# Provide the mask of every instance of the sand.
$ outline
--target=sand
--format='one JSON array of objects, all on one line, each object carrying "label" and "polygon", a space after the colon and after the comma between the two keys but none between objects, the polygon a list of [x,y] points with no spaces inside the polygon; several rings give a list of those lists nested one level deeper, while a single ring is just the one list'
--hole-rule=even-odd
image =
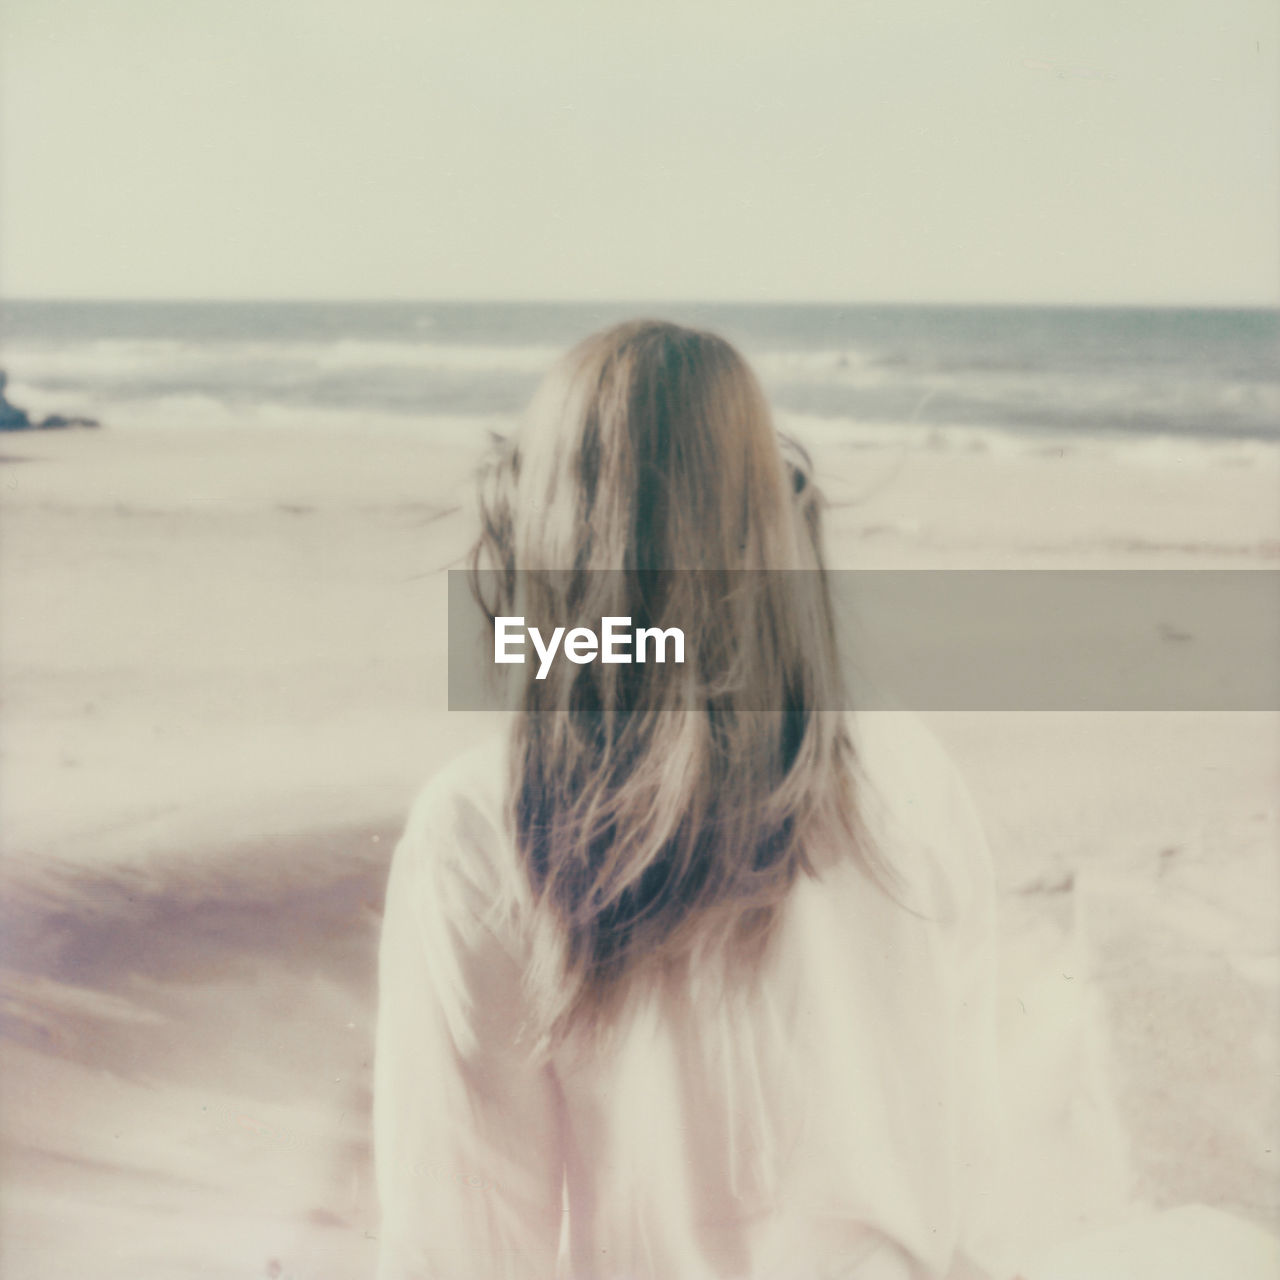
[{"label": "sand", "polygon": [[[230,432],[179,426],[9,437],[0,442],[0,833],[3,843],[0,1273],[5,1277],[351,1277],[371,1274],[378,1227],[367,1146],[374,962],[385,863],[415,789],[444,759],[494,729],[494,717],[446,712],[443,570],[465,551],[473,446],[460,430]],[[1025,1236],[1047,1241],[1134,1207],[1205,1203],[1280,1228],[1279,718],[1273,713],[971,713],[928,717],[968,775],[989,830],[1002,888],[1005,1026],[1016,1090],[1012,1195]],[[869,434],[859,447],[815,437],[820,473],[830,494],[832,561],[841,567],[1275,567],[1280,557],[1280,452],[1262,447],[922,439],[898,449]]]}]

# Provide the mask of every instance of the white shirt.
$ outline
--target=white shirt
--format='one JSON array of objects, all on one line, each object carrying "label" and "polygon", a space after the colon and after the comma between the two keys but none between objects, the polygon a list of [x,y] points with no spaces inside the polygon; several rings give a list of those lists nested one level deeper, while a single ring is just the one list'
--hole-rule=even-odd
[{"label": "white shirt", "polygon": [[629,1012],[605,1046],[587,1055],[570,1044],[539,1060],[521,1037],[524,959],[521,922],[492,911],[520,869],[504,816],[505,755],[500,744],[463,755],[431,782],[418,799],[391,864],[381,945],[374,1105],[376,1166],[382,1209],[378,1280],[511,1280],[569,1275],[578,1280],[914,1280],[987,1274],[995,1253],[985,1239],[997,1122],[993,884],[987,848],[968,793],[944,751],[912,716],[882,711],[853,718],[861,810],[881,850],[906,878],[912,912],[884,893],[852,859],[792,887],[764,972],[747,1000],[713,1003],[690,990],[661,990]]}]

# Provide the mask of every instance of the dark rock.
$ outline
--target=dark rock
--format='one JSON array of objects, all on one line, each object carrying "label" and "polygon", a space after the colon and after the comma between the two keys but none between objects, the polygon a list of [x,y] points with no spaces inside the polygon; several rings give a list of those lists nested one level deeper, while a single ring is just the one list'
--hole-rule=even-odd
[{"label": "dark rock", "polygon": [[96,428],[100,426],[99,422],[92,418],[54,414],[37,421],[32,419],[26,411],[9,403],[5,394],[7,383],[7,374],[0,369],[0,431],[16,431],[69,428],[73,427]]},{"label": "dark rock", "polygon": [[47,416],[38,423],[32,425],[37,429],[58,429],[74,427],[95,428],[100,426],[99,421],[91,418],[74,416],[70,417],[58,414]]},{"label": "dark rock", "polygon": [[32,426],[28,413],[9,404],[5,395],[5,389],[7,385],[7,374],[0,369],[0,430],[22,430]]}]

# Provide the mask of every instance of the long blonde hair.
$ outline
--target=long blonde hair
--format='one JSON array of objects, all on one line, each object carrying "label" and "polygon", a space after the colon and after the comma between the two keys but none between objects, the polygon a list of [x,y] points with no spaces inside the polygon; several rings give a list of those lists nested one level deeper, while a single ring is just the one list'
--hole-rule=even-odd
[{"label": "long blonde hair", "polygon": [[821,871],[820,856],[868,857],[854,794],[853,748],[840,709],[843,689],[821,551],[820,502],[804,452],[779,440],[762,390],[742,357],[720,337],[662,322],[636,321],[603,331],[579,344],[549,374],[530,405],[517,437],[489,466],[481,486],[482,531],[473,555],[473,587],[490,620],[528,609],[555,620],[679,617],[686,629],[686,664],[558,665],[545,680],[526,679],[516,720],[510,792],[515,839],[533,905],[531,991],[544,1035],[556,1036],[573,1024],[601,1025],[636,978],[688,962],[700,973],[742,973],[763,955],[788,890],[800,874]]}]

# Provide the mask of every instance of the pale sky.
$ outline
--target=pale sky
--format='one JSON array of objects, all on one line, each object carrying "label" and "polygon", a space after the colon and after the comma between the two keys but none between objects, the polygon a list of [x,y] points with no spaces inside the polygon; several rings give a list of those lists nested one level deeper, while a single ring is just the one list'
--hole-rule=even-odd
[{"label": "pale sky", "polygon": [[640,0],[358,0],[8,0],[0,18],[0,288],[6,296],[764,300],[1280,304],[1280,7],[1272,0]]}]

